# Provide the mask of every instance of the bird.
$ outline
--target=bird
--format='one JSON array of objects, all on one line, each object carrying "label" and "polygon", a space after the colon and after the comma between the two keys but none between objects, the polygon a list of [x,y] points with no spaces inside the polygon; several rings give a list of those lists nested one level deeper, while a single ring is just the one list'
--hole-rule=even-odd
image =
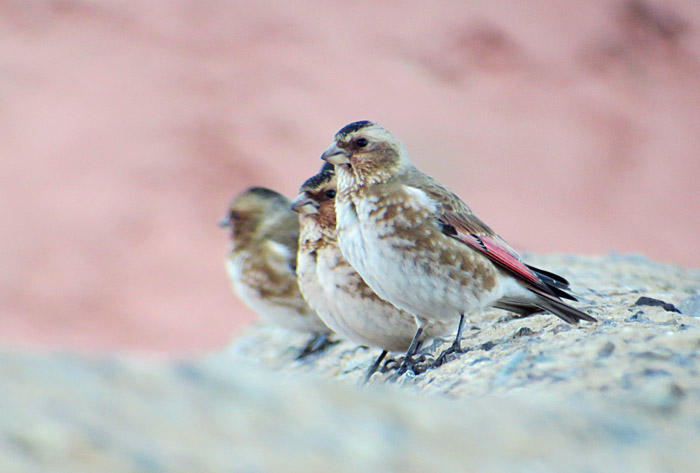
[{"label": "bird", "polygon": [[438,357],[437,363],[450,353],[461,352],[460,340],[465,320],[478,323],[484,320],[484,309],[494,307],[527,316],[546,311],[573,325],[581,320],[596,322],[595,318],[565,303],[562,299],[577,300],[571,293],[568,281],[560,276],[524,263],[516,251],[486,224],[451,190],[413,165],[402,142],[378,123],[364,120],[347,124],[335,134],[333,142],[322,154],[322,159],[334,165],[337,178],[336,208],[338,243],[344,256],[378,296],[416,317],[417,329],[401,368],[403,372],[413,368],[413,358],[424,327],[432,321],[457,322],[457,334],[451,346]]},{"label": "bird", "polygon": [[[301,186],[297,197],[293,202],[292,209],[299,213],[300,231],[297,267],[297,276],[302,295],[328,327],[344,338],[363,346],[380,348],[382,352],[369,370],[365,378],[367,382],[389,352],[398,351],[404,352],[409,348],[417,328],[415,317],[409,313],[401,310],[376,295],[344,257],[337,243],[335,203],[336,189],[336,178],[333,165],[326,163],[319,173],[306,180]],[[424,328],[424,338],[429,339],[454,333],[454,324],[431,320]]]},{"label": "bird", "polygon": [[298,358],[321,351],[330,343],[329,338],[330,330],[308,305],[299,291],[296,274],[296,259],[298,244],[299,226],[297,214],[291,210],[291,200],[272,189],[256,186],[243,191],[232,200],[225,215],[219,223],[220,227],[230,230],[230,249],[226,261],[227,271],[234,291],[245,304],[263,318],[289,330],[312,334],[311,339],[301,351]]}]

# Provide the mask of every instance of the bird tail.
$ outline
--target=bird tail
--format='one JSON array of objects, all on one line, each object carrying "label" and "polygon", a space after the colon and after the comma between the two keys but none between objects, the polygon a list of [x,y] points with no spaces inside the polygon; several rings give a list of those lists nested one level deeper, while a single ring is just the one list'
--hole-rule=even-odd
[{"label": "bird tail", "polygon": [[592,322],[597,322],[597,320],[593,317],[580,310],[573,307],[556,298],[546,295],[542,295],[538,294],[538,300],[534,302],[534,305],[542,309],[550,312],[565,321],[571,324],[576,324],[581,320]]},{"label": "bird tail", "polygon": [[504,310],[518,314],[519,317],[527,317],[545,311],[542,309],[529,303],[524,303],[504,298],[499,300],[494,306],[499,309]]},{"label": "bird tail", "polygon": [[595,318],[565,303],[562,299],[577,301],[576,297],[570,293],[571,289],[568,281],[561,276],[551,272],[528,265],[526,266],[538,277],[540,284],[521,281],[534,297],[521,298],[505,297],[496,302],[494,307],[516,313],[523,317],[529,316],[539,312],[548,311],[570,324],[576,324],[582,320],[593,322],[598,322]]},{"label": "bird tail", "polygon": [[539,292],[533,291],[536,296],[535,300],[530,299],[528,300],[505,298],[500,299],[494,306],[499,309],[506,310],[516,313],[523,317],[532,315],[540,312],[547,311],[555,315],[570,324],[577,324],[580,320],[584,320],[592,322],[597,322],[597,320],[589,315],[567,304],[555,297],[548,294],[543,294]]},{"label": "bird tail", "polygon": [[561,298],[576,301],[578,299],[570,293],[570,285],[568,281],[561,276],[551,272],[540,269],[530,265],[525,265],[535,274],[551,293]]}]

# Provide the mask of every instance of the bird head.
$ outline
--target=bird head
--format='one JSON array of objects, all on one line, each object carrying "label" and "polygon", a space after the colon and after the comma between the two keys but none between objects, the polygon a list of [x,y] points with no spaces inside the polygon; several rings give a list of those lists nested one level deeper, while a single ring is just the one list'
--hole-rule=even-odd
[{"label": "bird head", "polygon": [[335,212],[336,178],[333,165],[329,163],[325,163],[320,172],[308,179],[302,184],[297,197],[292,204],[292,210],[304,216],[311,215],[320,223],[335,226]]},{"label": "bird head", "polygon": [[251,187],[237,196],[231,201],[227,213],[219,222],[220,228],[229,228],[234,242],[239,244],[263,236],[268,233],[278,231],[289,226],[289,220],[298,220],[290,210],[291,201],[284,196],[273,190],[262,187]]},{"label": "bird head", "polygon": [[398,139],[385,129],[376,123],[368,121],[359,121],[347,125],[337,132],[331,145],[323,154],[321,158],[327,162],[346,169],[352,169],[356,175],[363,179],[371,181],[383,181],[399,174],[411,164],[403,145]]}]

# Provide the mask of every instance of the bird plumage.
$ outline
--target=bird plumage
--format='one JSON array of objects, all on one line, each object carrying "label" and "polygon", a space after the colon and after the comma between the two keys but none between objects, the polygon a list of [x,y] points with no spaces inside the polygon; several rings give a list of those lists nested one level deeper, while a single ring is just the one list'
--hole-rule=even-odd
[{"label": "bird plumage", "polygon": [[336,166],[338,191],[336,201],[339,245],[345,257],[379,296],[415,316],[420,326],[434,320],[455,321],[465,316],[474,322],[480,321],[482,309],[492,306],[527,315],[546,309],[571,324],[581,320],[596,321],[591,316],[564,303],[561,298],[575,299],[568,292],[568,283],[560,276],[525,265],[509,245],[475,215],[461,199],[445,186],[413,166],[402,143],[390,133],[376,123],[363,121],[347,125],[336,134],[333,144],[324,153],[322,158]]},{"label": "bird plumage", "polygon": [[291,201],[274,190],[254,186],[233,199],[225,216],[219,225],[230,230],[231,246],[227,259],[227,268],[234,290],[241,300],[262,317],[288,329],[313,334],[329,333],[328,329],[304,300],[299,290],[295,271],[299,229],[297,216],[291,209]]},{"label": "bird plumage", "polygon": [[[414,316],[398,309],[375,294],[343,256],[337,242],[336,233],[335,202],[336,182],[332,165],[326,165],[320,173],[308,179],[301,187],[293,208],[300,213],[300,237],[297,270],[301,292],[309,304],[332,330],[356,343],[391,351],[405,351],[409,346],[417,328]],[[426,326],[425,337],[429,338],[454,332],[454,324],[435,322]]]}]

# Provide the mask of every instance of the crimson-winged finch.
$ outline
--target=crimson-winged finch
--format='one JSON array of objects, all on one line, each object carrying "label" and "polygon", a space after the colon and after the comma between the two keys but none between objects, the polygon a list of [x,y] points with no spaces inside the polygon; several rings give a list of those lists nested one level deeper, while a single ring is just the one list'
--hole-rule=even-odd
[{"label": "crimson-winged finch", "polygon": [[344,256],[379,297],[415,316],[418,327],[402,369],[412,368],[412,358],[425,326],[436,321],[458,325],[458,335],[449,351],[458,351],[464,318],[477,323],[482,320],[482,309],[493,306],[525,316],[547,310],[570,324],[580,320],[595,321],[593,317],[564,303],[562,299],[577,300],[569,292],[568,282],[560,276],[525,264],[512,248],[473,213],[459,197],[442,184],[413,166],[402,143],[377,123],[362,121],[346,125],[335,136],[334,141],[321,158],[335,165],[337,180],[336,203],[338,242]]},{"label": "crimson-winged finch", "polygon": [[[343,256],[337,242],[335,209],[336,181],[333,165],[325,164],[320,173],[304,182],[292,207],[300,214],[300,234],[297,273],[300,289],[305,299],[318,314],[328,327],[340,335],[361,345],[381,348],[383,352],[368,373],[366,380],[377,369],[388,351],[407,351],[417,328],[415,317],[378,297]],[[424,326],[423,337],[428,338],[454,333],[456,327],[453,321],[432,320]]]},{"label": "crimson-winged finch", "polygon": [[300,293],[295,272],[299,230],[298,217],[291,209],[291,201],[276,191],[261,187],[251,187],[233,199],[225,216],[220,222],[221,227],[230,228],[231,246],[227,259],[227,270],[235,292],[243,302],[262,317],[288,329],[314,335],[302,352],[300,357],[324,348],[330,330],[307,304]]}]

